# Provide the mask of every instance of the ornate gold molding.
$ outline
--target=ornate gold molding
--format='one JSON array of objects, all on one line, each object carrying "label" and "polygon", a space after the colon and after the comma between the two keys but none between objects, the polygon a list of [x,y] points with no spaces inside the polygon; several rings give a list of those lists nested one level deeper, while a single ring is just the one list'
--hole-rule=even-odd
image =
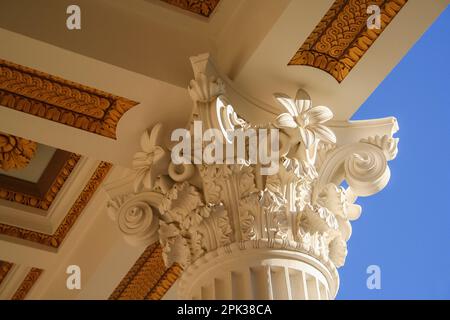
[{"label": "ornate gold molding", "polygon": [[36,152],[37,147],[37,143],[29,140],[4,133],[0,133],[0,169],[7,171],[11,169],[20,169],[26,167],[34,156]]},{"label": "ornate gold molding", "polygon": [[116,138],[116,127],[123,114],[139,103],[79,84],[29,68],[0,59],[0,104],[6,107],[87,131],[111,138]]},{"label": "ornate gold molding", "polygon": [[181,275],[183,271],[182,267],[176,263],[169,268],[168,268],[161,278],[160,278],[158,282],[152,289],[145,299],[148,300],[160,300],[167,292],[170,288]]},{"label": "ornate gold molding", "polygon": [[43,271],[42,269],[36,268],[31,268],[31,269],[26,276],[12,297],[11,300],[23,300],[27,295],[36,282],[39,278]]},{"label": "ornate gold molding", "polygon": [[212,13],[218,4],[220,0],[160,0],[169,4],[191,12],[208,18]]},{"label": "ornate gold molding", "polygon": [[158,242],[147,247],[146,249],[121,281],[109,298],[111,300],[160,300],[181,274],[182,269],[179,265],[175,264],[166,270],[162,256],[162,249]]},{"label": "ornate gold molding", "polygon": [[6,277],[9,271],[10,271],[14,264],[9,262],[3,261],[0,260],[0,285],[2,282]]},{"label": "ornate gold molding", "polygon": [[112,166],[112,164],[105,162],[101,162],[82,191],[61,223],[58,227],[54,234],[50,235],[5,224],[0,224],[0,233],[9,236],[19,238],[52,247],[58,248],[71,228],[74,224],[106,176]]},{"label": "ornate gold molding", "polygon": [[[340,82],[345,78],[401,9],[407,2],[407,0],[336,0],[331,7],[288,64],[289,65],[303,65],[315,67],[327,72]],[[381,29],[373,29],[369,30],[366,25],[369,16],[366,11],[368,6],[373,4],[378,5],[381,10]]]},{"label": "ornate gold molding", "polygon": [[48,210],[56,196],[82,156],[72,153],[66,161],[53,181],[51,185],[43,196],[38,196],[4,188],[0,186],[0,199],[2,199],[14,202],[39,209]]}]

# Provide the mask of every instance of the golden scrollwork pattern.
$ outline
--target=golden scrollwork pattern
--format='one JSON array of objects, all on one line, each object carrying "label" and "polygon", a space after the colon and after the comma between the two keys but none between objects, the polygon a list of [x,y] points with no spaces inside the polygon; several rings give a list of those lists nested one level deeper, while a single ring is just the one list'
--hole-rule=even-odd
[{"label": "golden scrollwork pattern", "polygon": [[37,143],[33,141],[0,132],[0,169],[7,171],[13,169],[21,169],[26,167],[34,156],[36,152],[37,148]]},{"label": "golden scrollwork pattern", "polygon": [[162,249],[158,242],[154,244],[149,245],[139,258],[124,277],[109,298],[111,300],[160,300],[182,273],[182,268],[177,264],[172,265],[170,268],[166,269],[162,256]]},{"label": "golden scrollwork pattern", "polygon": [[[338,82],[342,82],[352,69],[402,8],[406,4],[408,0],[336,0],[287,65],[304,65],[318,68],[332,75]],[[381,11],[381,29],[367,29],[367,20],[369,16],[366,9],[370,5],[378,5]]]},{"label": "golden scrollwork pattern", "polygon": [[11,300],[24,300],[27,295],[31,289],[35,284],[41,275],[43,271],[42,269],[36,268],[31,268],[30,270],[12,297]]},{"label": "golden scrollwork pattern", "polygon": [[9,108],[80,129],[110,138],[116,138],[116,127],[123,114],[139,103],[82,85],[4,60],[0,60],[0,105]]}]

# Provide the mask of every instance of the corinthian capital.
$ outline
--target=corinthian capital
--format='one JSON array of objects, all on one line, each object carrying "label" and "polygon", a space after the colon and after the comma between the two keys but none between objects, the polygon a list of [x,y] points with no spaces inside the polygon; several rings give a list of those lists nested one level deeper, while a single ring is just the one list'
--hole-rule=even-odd
[{"label": "corinthian capital", "polygon": [[[358,196],[372,195],[384,188],[389,181],[390,173],[388,162],[396,157],[398,140],[392,136],[398,130],[395,118],[348,122],[331,121],[333,114],[330,108],[323,106],[314,106],[308,94],[300,88],[295,98],[279,93],[274,95],[277,102],[284,106],[287,112],[268,120],[267,124],[256,126],[238,117],[232,105],[224,95],[223,82],[218,78],[206,57],[193,59],[195,79],[190,82],[189,92],[196,107],[194,119],[202,121],[204,128],[218,133],[214,140],[204,141],[203,136],[197,137],[195,127],[187,128],[183,137],[187,139],[181,150],[193,156],[182,162],[174,161],[174,145],[164,145],[159,124],[145,132],[133,163],[135,174],[124,183],[136,186],[129,191],[112,197],[110,204],[112,215],[128,242],[137,244],[159,242],[163,248],[164,259],[168,267],[175,262],[186,270],[180,280],[180,296],[184,298],[334,298],[338,288],[338,268],[344,265],[347,252],[347,242],[351,235],[351,222],[361,215],[361,207],[355,203]],[[268,173],[261,169],[268,163],[261,163],[260,147],[274,152],[277,158],[270,158],[277,169]],[[213,150],[215,156],[225,153],[224,157],[215,161],[201,161],[204,152]],[[252,160],[253,143],[257,146],[256,162]],[[239,134],[244,135],[245,141],[239,145]],[[243,148],[244,157],[238,155],[239,147]],[[344,180],[349,185],[342,187]]]}]

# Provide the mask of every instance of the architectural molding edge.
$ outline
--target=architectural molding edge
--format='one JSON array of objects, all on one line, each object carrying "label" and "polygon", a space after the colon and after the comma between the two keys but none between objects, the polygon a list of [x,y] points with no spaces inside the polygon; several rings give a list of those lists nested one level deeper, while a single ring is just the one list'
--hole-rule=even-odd
[{"label": "architectural molding edge", "polygon": [[123,114],[139,103],[137,102],[76,83],[39,71],[4,60],[0,59],[0,105],[9,108],[45,119],[110,138],[116,139],[116,127]]},{"label": "architectural molding edge", "polygon": [[19,238],[23,240],[30,241],[54,248],[58,248],[78,218],[82,213],[85,207],[105,178],[112,166],[112,164],[105,162],[100,162],[100,163],[70,209],[61,222],[53,234],[48,234],[1,223],[0,224],[0,234],[11,237]]},{"label": "architectural molding edge", "polygon": [[[240,286],[241,281],[233,280],[233,275],[239,275],[247,286],[258,287],[243,298],[331,299],[335,297],[339,283],[339,277],[336,269],[344,265],[347,254],[347,243],[352,231],[351,221],[358,219],[362,208],[355,202],[358,196],[372,195],[384,188],[389,181],[390,171],[387,163],[396,157],[398,140],[392,136],[398,129],[397,122],[390,118],[356,123],[337,123],[343,143],[338,143],[336,135],[328,125],[333,116],[331,110],[324,106],[313,106],[309,95],[300,88],[294,98],[282,93],[274,93],[274,99],[287,110],[267,124],[255,126],[238,116],[227,98],[224,82],[214,73],[214,69],[202,54],[202,59],[191,58],[195,76],[188,88],[194,107],[185,136],[195,135],[195,120],[201,121],[203,130],[212,129],[228,144],[233,144],[232,134],[238,132],[252,134],[259,149],[262,143],[279,144],[275,161],[277,170],[263,172],[269,165],[242,159],[234,153],[226,162],[212,163],[190,161],[178,163],[170,155],[176,147],[164,144],[163,124],[159,123],[141,135],[141,151],[136,153],[132,163],[135,173],[117,182],[107,189],[110,199],[107,206],[109,215],[117,224],[126,241],[132,245],[160,244],[165,266],[180,265],[184,271],[178,291],[182,299],[239,299],[239,290],[229,289],[234,285]],[[289,294],[290,275],[311,282],[303,293]],[[199,267],[206,264],[219,265],[226,255],[231,259],[225,271],[216,267],[215,273],[205,278]],[[233,258],[243,253],[257,252],[261,266],[254,261]],[[182,148],[184,152],[198,157],[194,151],[211,145],[206,143],[200,147],[194,143]],[[251,130],[263,130],[270,135],[263,137]],[[340,186],[345,179],[348,188]],[[278,285],[266,286],[274,281]],[[246,148],[244,156],[251,153]],[[137,294],[129,293],[135,299]]]},{"label": "architectural molding edge", "polygon": [[[314,67],[322,70],[328,73],[335,78],[338,82],[342,82],[349,73],[407,2],[409,0],[384,0],[355,2],[344,0],[336,0],[299,49],[289,62],[288,65],[302,65]],[[366,11],[369,4],[379,5],[381,9],[381,29],[369,29],[365,28],[368,15]],[[337,35],[345,34],[345,36],[338,39]]]},{"label": "architectural molding edge", "polygon": [[127,300],[131,299],[136,300],[160,300],[178,278],[181,275],[182,269],[179,265],[175,264],[166,269],[162,257],[162,248],[157,242],[148,246],[120,282],[110,296],[108,300]]}]

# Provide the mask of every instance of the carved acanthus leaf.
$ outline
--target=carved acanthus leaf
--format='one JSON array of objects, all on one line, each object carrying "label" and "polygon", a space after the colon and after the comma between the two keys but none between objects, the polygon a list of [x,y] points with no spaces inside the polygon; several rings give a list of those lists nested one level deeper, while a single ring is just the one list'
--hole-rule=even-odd
[{"label": "carved acanthus leaf", "polygon": [[7,171],[13,169],[21,169],[27,166],[36,153],[37,147],[37,143],[29,140],[0,132],[0,169]]},{"label": "carved acanthus leaf", "polygon": [[200,102],[209,102],[214,98],[220,95],[225,93],[225,88],[224,84],[222,80],[215,77],[209,77],[204,73],[200,73],[196,75],[195,80],[191,80],[188,90],[192,100]]},{"label": "carved acanthus leaf", "polygon": [[375,136],[369,137],[365,139],[362,139],[361,142],[368,143],[374,145],[378,147],[383,151],[385,155],[387,160],[391,160],[395,159],[396,156],[398,151],[398,144],[399,140],[398,138],[394,138],[387,135],[385,135],[381,137],[377,135]]}]

